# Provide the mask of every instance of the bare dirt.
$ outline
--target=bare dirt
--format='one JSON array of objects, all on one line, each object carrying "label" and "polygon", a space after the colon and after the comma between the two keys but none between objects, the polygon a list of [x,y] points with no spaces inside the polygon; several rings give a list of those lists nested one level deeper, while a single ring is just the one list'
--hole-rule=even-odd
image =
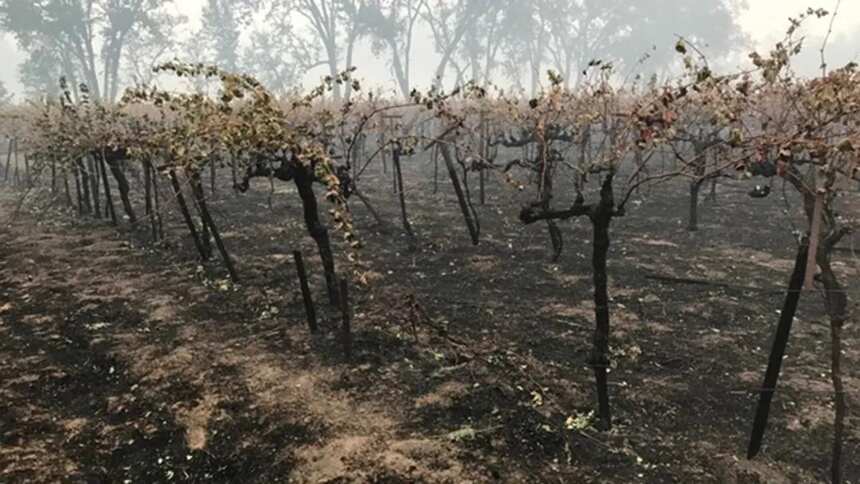
[{"label": "bare dirt", "polygon": [[[829,331],[820,295],[804,293],[774,404],[763,453],[753,462],[744,458],[756,398],[796,246],[780,199],[751,200],[743,187],[723,187],[717,203],[703,203],[699,232],[686,232],[684,187],[656,190],[614,223],[609,266],[614,366],[610,375],[615,429],[605,434],[586,426],[594,401],[592,372],[586,363],[594,318],[590,278],[590,228],[585,220],[561,223],[566,245],[561,261],[551,263],[545,226],[523,227],[515,217],[527,197],[492,179],[486,205],[481,207],[482,243],[472,247],[447,182],[434,194],[427,166],[407,166],[407,201],[420,246],[413,252],[399,230],[379,231],[357,199],[353,204],[371,284],[352,288],[355,338],[353,359],[345,362],[336,338],[339,312],[325,305],[319,260],[301,222],[299,201],[290,184],[278,185],[270,210],[266,181],[240,197],[221,187],[211,203],[243,281],[231,287],[217,261],[199,269],[178,216],[167,217],[167,242],[152,247],[144,235],[32,203],[10,223],[16,195],[3,191],[0,236],[0,482],[768,482],[818,482],[828,477],[833,412],[829,372]],[[838,253],[835,268],[849,288],[854,318],[845,330],[845,380],[849,406],[844,469],[847,482],[860,483],[860,391],[858,325],[860,259],[850,249],[857,237]],[[321,317],[322,336],[309,336],[290,251],[304,251]],[[399,218],[389,179],[376,172],[361,184],[382,215],[396,225]],[[663,283],[646,278],[655,274],[718,281],[729,287]]]}]

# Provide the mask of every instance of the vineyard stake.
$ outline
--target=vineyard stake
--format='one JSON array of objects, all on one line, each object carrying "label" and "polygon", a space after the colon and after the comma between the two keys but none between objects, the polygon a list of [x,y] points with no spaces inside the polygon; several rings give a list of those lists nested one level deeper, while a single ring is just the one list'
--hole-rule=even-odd
[{"label": "vineyard stake", "polygon": [[295,261],[297,274],[299,279],[304,305],[306,311],[308,328],[311,334],[316,334],[318,331],[315,308],[308,282],[307,276],[302,254],[299,250],[294,250],[293,255]]}]

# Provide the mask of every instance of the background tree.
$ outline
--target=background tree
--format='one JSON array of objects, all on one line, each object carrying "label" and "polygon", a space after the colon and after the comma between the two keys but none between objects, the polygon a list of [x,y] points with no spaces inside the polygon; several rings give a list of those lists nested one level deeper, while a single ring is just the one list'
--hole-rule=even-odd
[{"label": "background tree", "polygon": [[153,68],[169,59],[177,56],[181,48],[181,44],[175,36],[175,32],[189,20],[184,16],[175,16],[161,13],[154,16],[153,28],[138,32],[129,38],[123,56],[123,66],[122,73],[125,79],[129,82],[140,84],[150,84],[156,77]]},{"label": "background tree", "polygon": [[500,62],[499,55],[504,45],[504,40],[514,22],[512,15],[516,10],[511,7],[513,0],[503,0],[493,4],[492,9],[487,12],[476,20],[475,28],[468,29],[458,55],[468,66],[472,79],[480,82],[483,86],[487,86],[493,79]]},{"label": "background tree", "polygon": [[9,104],[12,100],[12,96],[7,89],[4,83],[0,80],[0,106]]},{"label": "background tree", "polygon": [[[284,32],[293,36],[288,45],[305,48],[302,36],[316,44],[311,50],[305,49],[302,53],[317,50],[323,54],[320,60],[328,67],[328,75],[333,79],[352,66],[355,47],[360,34],[358,19],[360,4],[357,0],[273,0],[272,7],[268,15],[276,17],[291,25],[295,22],[297,15],[303,22],[300,29],[282,28]],[[337,100],[342,97],[341,85],[334,85],[333,95]],[[350,85],[346,85],[346,98],[350,96]],[[309,63],[317,66],[317,61]]]},{"label": "background tree", "polygon": [[282,95],[294,90],[299,86],[303,76],[308,70],[323,64],[318,61],[319,52],[313,43],[294,35],[277,35],[278,30],[285,29],[289,32],[292,27],[288,22],[277,26],[268,26],[250,33],[249,45],[244,48],[242,56],[242,63],[247,71],[252,73],[276,94]]},{"label": "background tree", "polygon": [[[36,98],[42,96],[56,98],[59,94],[58,79],[67,72],[69,72],[68,78],[74,81],[74,72],[63,68],[70,65],[67,57],[55,49],[38,41],[33,42],[24,60],[18,67],[19,80],[25,89],[25,95]],[[71,92],[77,98],[77,83],[73,83],[76,89]]]},{"label": "background tree", "polygon": [[708,0],[692,3],[681,0],[649,0],[633,3],[622,0],[529,0],[502,3],[504,10],[501,14],[504,49],[506,56],[505,73],[515,84],[522,85],[523,66],[527,66],[530,79],[530,90],[534,96],[546,69],[551,68],[560,74],[567,84],[578,82],[584,69],[594,59],[611,61],[619,74],[629,71],[644,57],[648,58],[648,67],[637,68],[637,73],[646,77],[668,69],[677,59],[671,47],[680,35],[714,54],[713,58],[733,52],[744,45],[746,40],[737,22],[737,15],[742,6],[733,0]]},{"label": "background tree", "polygon": [[378,54],[384,50],[389,52],[389,61],[392,72],[402,95],[407,98],[411,90],[411,57],[415,28],[427,0],[375,0],[361,6],[358,13],[359,28],[373,35],[373,51]]},{"label": "background tree", "polygon": [[139,33],[156,29],[166,13],[165,8],[171,1],[145,0],[0,0],[0,28],[14,35],[19,46],[27,55],[40,57],[33,65],[42,65],[49,56],[59,60],[63,72],[72,83],[85,82],[94,98],[114,99],[119,90],[121,67],[124,51],[130,38]]},{"label": "background tree", "polygon": [[261,7],[262,2],[258,0],[207,0],[202,9],[202,24],[199,35],[205,44],[209,57],[209,61],[229,71],[235,71],[239,68],[240,40],[242,33],[251,22],[253,14]]},{"label": "background tree", "polygon": [[468,31],[476,28],[476,22],[489,11],[496,2],[489,0],[427,0],[422,16],[425,23],[432,31],[435,50],[440,56],[435,73],[434,84],[439,85],[445,78],[449,65],[456,63],[456,53]]}]

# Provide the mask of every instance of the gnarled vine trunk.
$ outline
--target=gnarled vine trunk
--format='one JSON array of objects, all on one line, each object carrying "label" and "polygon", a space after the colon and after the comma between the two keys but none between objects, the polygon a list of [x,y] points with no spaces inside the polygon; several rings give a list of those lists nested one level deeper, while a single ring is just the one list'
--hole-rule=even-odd
[{"label": "gnarled vine trunk", "polygon": [[321,260],[323,265],[329,300],[332,305],[338,305],[338,283],[335,270],[335,263],[331,246],[328,230],[320,219],[318,203],[313,188],[314,177],[309,168],[302,167],[294,170],[293,179],[302,201],[305,222],[307,230],[317,245]]}]

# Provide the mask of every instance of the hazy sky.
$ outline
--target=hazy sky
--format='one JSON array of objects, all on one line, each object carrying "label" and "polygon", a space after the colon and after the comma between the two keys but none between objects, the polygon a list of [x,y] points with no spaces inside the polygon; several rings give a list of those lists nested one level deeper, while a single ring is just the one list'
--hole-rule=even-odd
[{"label": "hazy sky", "polygon": [[[831,12],[836,4],[836,0],[829,0],[813,3],[809,0],[745,0],[746,6],[740,20],[741,26],[753,42],[753,48],[764,52],[782,37],[788,24],[787,19],[808,7],[823,7]],[[827,49],[827,61],[832,66],[838,66],[852,60],[860,60],[860,0],[843,0],[833,28],[833,33]],[[435,65],[435,57],[430,38],[420,38],[429,34],[419,31],[415,46],[412,76],[415,85],[424,86],[430,83]],[[17,65],[22,58],[12,37],[4,34],[0,38],[0,78],[12,92],[20,91],[20,85],[17,80]],[[808,74],[814,72],[818,65],[818,50],[828,25],[829,19],[809,21],[804,30],[807,37],[805,51],[800,60],[802,71]],[[370,82],[386,88],[395,88],[383,61],[375,60],[366,45],[358,50],[355,65],[359,66],[359,74]],[[175,0],[173,7],[190,18],[190,23],[180,35],[185,36],[199,25],[200,10],[204,0]],[[310,72],[305,81],[308,85],[314,83],[324,72]]]}]

